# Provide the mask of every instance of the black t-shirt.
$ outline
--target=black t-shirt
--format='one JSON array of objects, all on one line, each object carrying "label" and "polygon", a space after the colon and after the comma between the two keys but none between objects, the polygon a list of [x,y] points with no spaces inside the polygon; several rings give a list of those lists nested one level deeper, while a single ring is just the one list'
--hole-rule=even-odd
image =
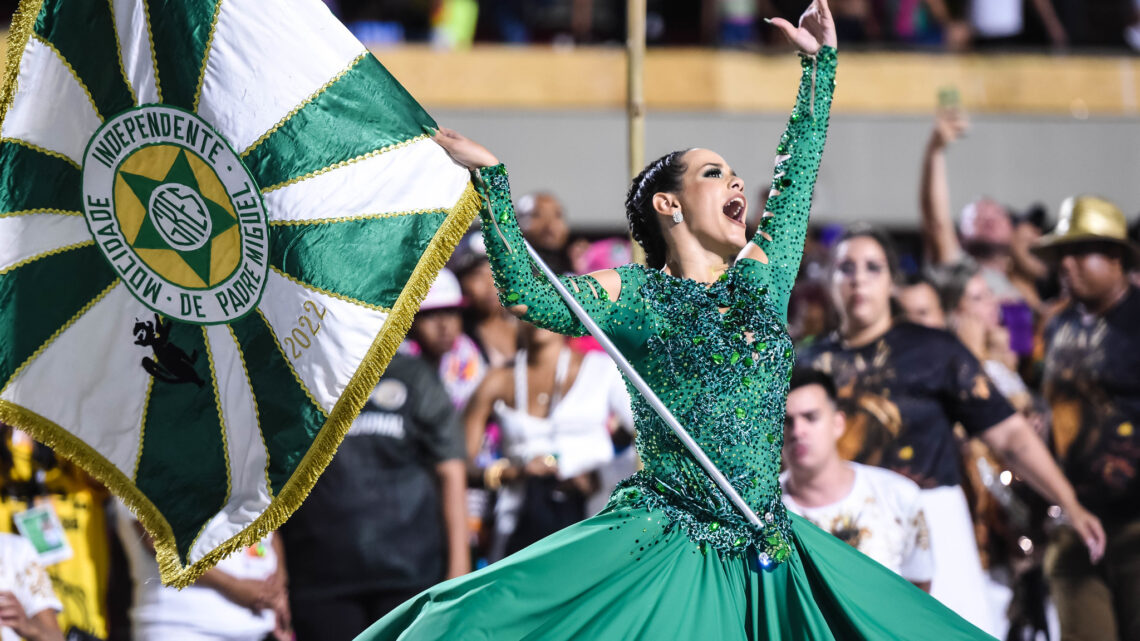
[{"label": "black t-shirt", "polygon": [[308,498],[282,528],[291,592],[297,596],[326,596],[369,589],[413,590],[430,586],[445,577],[447,554],[436,463],[465,457],[464,436],[446,391],[431,367],[420,359],[396,355]]},{"label": "black t-shirt", "polygon": [[798,363],[826,372],[834,378],[847,419],[847,431],[838,443],[842,456],[859,462],[884,467],[909,477],[925,489],[960,484],[959,453],[952,427],[958,422],[973,436],[1010,417],[1015,411],[989,380],[979,362],[955,336],[947,332],[904,322],[898,323],[877,340],[861,348],[846,349],[834,335],[803,350]]},{"label": "black t-shirt", "polygon": [[1046,352],[1043,390],[1053,414],[1052,446],[1064,472],[1074,486],[1081,503],[1106,522],[1124,522],[1140,518],[1140,434],[1137,429],[1140,425],[1140,292],[1133,287],[1123,300],[1101,317],[1084,314],[1078,306],[1072,304],[1054,318],[1046,330]]}]

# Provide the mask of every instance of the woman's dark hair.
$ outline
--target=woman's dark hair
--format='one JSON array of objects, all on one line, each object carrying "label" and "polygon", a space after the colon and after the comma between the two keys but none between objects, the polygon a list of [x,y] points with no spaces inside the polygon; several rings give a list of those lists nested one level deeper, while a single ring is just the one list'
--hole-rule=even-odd
[{"label": "woman's dark hair", "polygon": [[665,155],[652,162],[641,172],[633,180],[626,199],[626,212],[632,237],[645,250],[647,266],[658,269],[665,265],[666,255],[666,246],[656,211],[653,206],[653,195],[662,192],[675,192],[680,189],[682,177],[686,168],[681,156],[688,150],[678,150]]},{"label": "woman's dark hair", "polygon": [[798,366],[793,369],[789,384],[789,393],[797,389],[811,385],[818,385],[822,388],[833,407],[838,407],[838,395],[836,386],[833,378],[825,372],[805,366]]},{"label": "woman's dark hair", "polygon": [[[861,222],[849,225],[835,245],[836,249],[840,243],[857,238],[867,238],[877,243],[882,250],[886,259],[889,277],[892,284],[898,284],[902,274],[896,249],[894,243],[885,230],[867,223]],[[892,291],[889,301],[889,312],[892,318],[900,318],[904,315],[902,306]]]},{"label": "woman's dark hair", "polygon": [[836,248],[840,243],[857,238],[867,238],[872,240],[880,246],[885,256],[889,273],[892,283],[897,283],[901,273],[897,251],[893,242],[885,230],[866,223],[856,223],[848,226],[837,243]]},{"label": "woman's dark hair", "polygon": [[961,302],[968,284],[973,277],[980,273],[980,268],[968,262],[961,262],[956,264],[930,271],[931,280],[939,297],[941,307],[945,313],[953,312]]}]

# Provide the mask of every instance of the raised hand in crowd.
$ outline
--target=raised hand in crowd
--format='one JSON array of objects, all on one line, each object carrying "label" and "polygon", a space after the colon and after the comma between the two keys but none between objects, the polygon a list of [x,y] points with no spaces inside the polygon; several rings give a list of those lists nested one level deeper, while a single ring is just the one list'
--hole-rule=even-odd
[{"label": "raised hand in crowd", "polygon": [[963,111],[957,107],[940,107],[936,113],[935,121],[923,156],[920,201],[922,216],[922,232],[925,254],[932,265],[943,265],[956,261],[963,252],[950,209],[950,196],[945,154],[946,148],[966,134],[969,129],[969,122]]}]

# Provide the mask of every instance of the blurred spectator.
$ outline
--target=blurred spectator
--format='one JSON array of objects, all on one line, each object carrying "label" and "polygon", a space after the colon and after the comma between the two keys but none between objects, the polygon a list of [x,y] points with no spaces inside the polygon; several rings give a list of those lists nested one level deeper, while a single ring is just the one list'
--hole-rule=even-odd
[{"label": "blurred spectator", "polygon": [[261,641],[271,634],[280,641],[292,639],[283,559],[279,539],[272,533],[255,546],[244,549],[220,561],[190,586],[180,589],[162,585],[152,540],[122,501],[116,501],[113,512],[118,536],[124,547],[132,576],[134,600],[130,613],[133,640],[138,641]]},{"label": "blurred spectator", "polygon": [[[780,14],[769,0],[703,0],[702,6],[706,22],[711,20],[716,22],[711,28],[706,26],[705,43],[719,42],[722,46],[739,48],[752,47],[760,43],[759,21],[763,18],[773,17]],[[706,32],[715,31],[715,35]]]},{"label": "blurred spectator", "polygon": [[109,568],[109,542],[105,506],[108,495],[105,489],[75,465],[57,457],[49,448],[35,441],[25,433],[0,424],[0,531],[14,531],[17,521],[32,524],[50,522],[49,526],[40,529],[41,561],[63,606],[59,621],[64,634],[83,633],[102,639],[108,635],[107,610],[107,591]]},{"label": "blurred spectator", "polygon": [[566,224],[562,205],[555,196],[546,192],[537,192],[519,197],[516,207],[516,213],[519,225],[524,237],[536,250],[539,255],[556,274],[571,272],[573,267],[567,253],[567,245],[569,238],[569,228]]},{"label": "blurred spectator", "polygon": [[1009,334],[1000,322],[1001,311],[993,294],[978,268],[968,264],[960,264],[950,269],[939,272],[939,292],[942,307],[947,317],[946,328],[952,331],[983,365],[987,373],[1001,394],[1012,401],[1013,396],[1028,397],[1028,390],[1015,372],[1017,364],[1016,356],[1009,348]]},{"label": "blurred spectator", "polygon": [[784,454],[786,470],[780,477],[784,502],[788,509],[833,534],[928,592],[934,568],[929,535],[918,486],[912,481],[889,470],[852,463],[841,459],[836,445],[846,430],[845,414],[838,410],[835,383],[824,373],[799,367],[792,375],[786,407]]},{"label": "blurred spectator", "polygon": [[[1134,0],[831,0],[842,43],[878,46],[928,47],[941,45],[952,51],[962,51],[974,44],[983,49],[1045,45],[1125,48],[1129,42],[1140,48]],[[619,43],[625,39],[625,3],[587,0],[354,0],[324,0],[365,43],[433,42],[437,47],[465,47],[472,39],[513,44],[552,43],[556,46],[587,43]],[[647,1],[647,41],[652,45],[715,45],[734,48],[752,48],[768,40],[758,21],[767,17],[796,18],[808,2],[801,0],[701,0],[697,2]],[[783,38],[772,38],[771,46],[784,48]]]},{"label": "blurred spectator", "polygon": [[1053,449],[1083,503],[1102,519],[1109,537],[1105,555],[1098,565],[1091,562],[1077,533],[1065,526],[1055,532],[1046,555],[1046,569],[1065,639],[1140,640],[1140,518],[1140,397],[1140,294],[1129,282],[1126,271],[1137,262],[1137,249],[1127,238],[1125,217],[1114,204],[1097,197],[1081,196],[1064,201],[1055,231],[1039,240],[1038,250],[1058,271],[1071,300],[1047,327],[1043,391],[1053,410]]},{"label": "blurred spectator", "polygon": [[[633,262],[629,237],[621,238],[605,238],[591,243],[582,238],[569,245],[569,253],[574,269],[574,273],[583,274],[614,268]],[[587,334],[579,337],[568,337],[568,343],[571,348],[580,351],[604,351],[594,336]]]},{"label": "blurred spectator", "polygon": [[1124,34],[1124,39],[1130,48],[1135,51],[1140,51],[1140,0],[1133,0],[1130,15]]},{"label": "blurred spectator", "polygon": [[611,414],[617,414],[625,425],[633,425],[629,398],[617,369],[606,354],[598,352],[582,353],[569,349],[564,336],[523,323],[520,346],[513,368],[494,369],[472,397],[464,416],[469,461],[475,466],[487,423],[494,415],[503,432],[503,457],[483,468],[486,489],[498,490],[488,559],[495,561],[585,517],[586,498],[599,489],[595,471],[613,459],[614,451],[608,426]]},{"label": "blurred spectator", "polygon": [[286,552],[293,621],[298,641],[339,641],[352,639],[378,618],[428,586],[469,571],[463,435],[447,393],[432,367],[418,358],[396,354],[335,455],[304,503],[281,529]]},{"label": "blurred spectator", "polygon": [[1006,208],[989,198],[983,198],[969,205],[964,209],[956,232],[950,216],[950,197],[945,155],[946,147],[966,132],[969,123],[957,107],[946,105],[939,109],[931,136],[924,154],[920,194],[923,238],[931,268],[935,270],[954,270],[956,265],[976,266],[1002,308],[1002,316],[1011,332],[1011,346],[1019,356],[1028,356],[1033,350],[1032,311],[1040,306],[1036,281],[1041,276],[1039,263],[1017,259],[1028,256],[1025,245],[1032,236],[1032,229],[1019,228],[1016,234],[1012,216]]},{"label": "blurred spectator", "polygon": [[[834,0],[831,4],[832,13],[836,22],[837,34],[841,41],[845,43],[863,43],[882,38],[882,30],[872,10],[871,0]],[[902,0],[903,4],[910,2],[917,4],[921,0]]]},{"label": "blurred spectator", "polygon": [[[966,499],[963,493],[953,423],[960,422],[970,435],[981,437],[1015,469],[1037,479],[1049,479],[1037,487],[1056,490],[1055,484],[1064,483],[1039,438],[993,386],[975,357],[950,333],[893,320],[890,299],[898,268],[889,242],[883,233],[869,228],[852,227],[833,251],[832,293],[841,320],[838,333],[805,349],[800,362],[832,375],[840,391],[841,405],[848,417],[848,428],[838,446],[846,458],[891,469],[920,484],[936,562],[931,594],[986,631],[999,627],[985,600],[983,576]],[[1083,527],[1096,527],[1089,516],[1074,504]]]},{"label": "blurred spectator", "polygon": [[929,278],[922,276],[911,276],[899,287],[898,301],[905,319],[912,323],[935,329],[945,329],[947,325],[946,318],[937,286]]},{"label": "blurred spectator", "polygon": [[806,345],[824,336],[832,325],[831,320],[831,307],[825,285],[817,279],[801,279],[794,286],[789,302],[788,319],[789,333],[797,344]]},{"label": "blurred spectator", "polygon": [[478,3],[474,0],[433,0],[434,8],[431,14],[432,45],[439,48],[454,49],[460,48],[465,49],[470,48],[475,35],[478,13]]},{"label": "blurred spectator", "polygon": [[414,356],[420,356],[427,362],[435,367],[455,407],[461,409],[486,373],[487,366],[476,343],[464,333],[462,313],[464,302],[459,281],[451,271],[443,268],[437,276],[414,319],[408,335],[409,339],[405,344],[405,351]]},{"label": "blurred spectator", "polygon": [[64,641],[56,618],[62,610],[62,605],[52,589],[50,579],[39,562],[35,548],[21,536],[0,532],[0,641]]},{"label": "blurred spectator", "polygon": [[1045,231],[1047,214],[1044,205],[1036,204],[1012,218],[1014,226],[1010,249],[1012,262],[1011,278],[1031,307],[1035,309],[1039,306],[1042,298],[1041,291],[1047,283],[1049,276],[1049,269],[1042,260],[1033,253],[1033,246]]},{"label": "blurred spectator", "polygon": [[974,35],[974,43],[977,48],[998,48],[1025,44],[1025,4],[1031,4],[1045,29],[1049,39],[1054,47],[1065,47],[1068,42],[1068,36],[1052,4],[1052,0],[971,0],[970,5],[970,25]]},{"label": "blurred spectator", "polygon": [[467,234],[448,265],[458,279],[464,304],[463,311],[463,332],[474,341],[484,359],[490,367],[503,367],[512,361],[517,347],[518,319],[500,304],[490,265],[486,255],[481,232],[477,231]]}]

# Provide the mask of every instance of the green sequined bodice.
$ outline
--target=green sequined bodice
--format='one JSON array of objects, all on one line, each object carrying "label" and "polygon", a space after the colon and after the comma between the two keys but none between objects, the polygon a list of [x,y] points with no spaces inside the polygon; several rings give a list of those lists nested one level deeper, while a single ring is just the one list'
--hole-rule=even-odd
[{"label": "green sequined bodice", "polygon": [[[590,276],[562,277],[569,290],[624,354],[762,520],[758,529],[747,522],[644,400],[632,388],[638,447],[645,468],[619,485],[610,503],[620,507],[645,506],[660,510],[704,550],[710,546],[729,555],[755,548],[762,563],[783,561],[790,552],[790,528],[781,500],[778,480],[787,382],[793,359],[790,339],[785,330],[787,301],[800,263],[812,191],[826,135],[836,64],[835,50],[825,46],[816,57],[804,58],[803,77],[789,124],[778,146],[773,188],[754,241],[763,250],[768,262],[741,259],[718,281],[708,285],[633,264],[617,269],[621,284],[618,300],[611,300],[599,282]],[[514,219],[506,171],[501,165],[480,170],[476,176],[489,205],[483,212],[484,238],[503,305],[527,305],[526,321],[572,336],[586,333],[548,282],[535,275]]]},{"label": "green sequined bodice", "polygon": [[642,303],[640,318],[649,337],[635,367],[765,524],[757,533],[703,471],[664,422],[631,387],[639,450],[645,468],[623,483],[615,495],[618,500],[658,508],[687,529],[690,539],[732,553],[754,544],[768,556],[781,561],[787,553],[787,525],[778,482],[787,377],[793,362],[792,346],[780,315],[771,309],[767,289],[750,276],[754,261],[742,261],[711,287],[636,265],[620,268],[623,286],[637,286]]}]

